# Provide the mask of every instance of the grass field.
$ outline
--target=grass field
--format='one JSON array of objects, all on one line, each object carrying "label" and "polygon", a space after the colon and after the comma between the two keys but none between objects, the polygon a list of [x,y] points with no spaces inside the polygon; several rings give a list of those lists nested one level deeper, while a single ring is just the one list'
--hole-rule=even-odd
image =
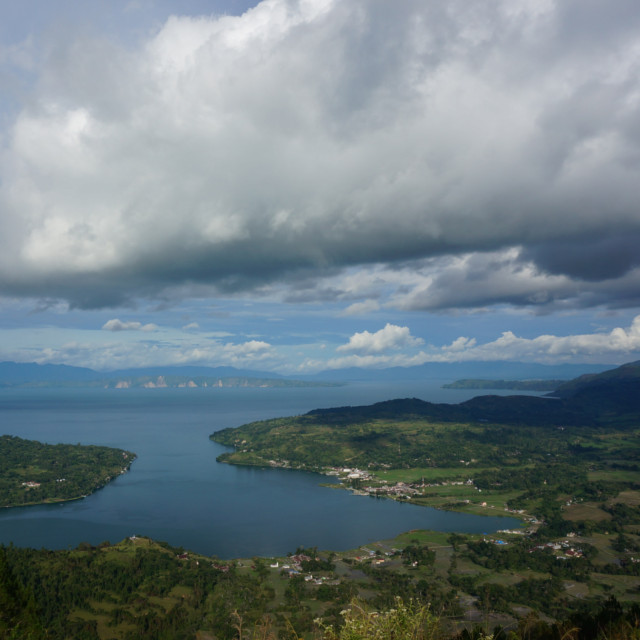
[{"label": "grass field", "polygon": [[599,508],[598,504],[592,503],[579,503],[564,507],[563,516],[566,520],[573,521],[586,521],[599,522],[607,520],[611,520],[612,516],[608,513]]}]

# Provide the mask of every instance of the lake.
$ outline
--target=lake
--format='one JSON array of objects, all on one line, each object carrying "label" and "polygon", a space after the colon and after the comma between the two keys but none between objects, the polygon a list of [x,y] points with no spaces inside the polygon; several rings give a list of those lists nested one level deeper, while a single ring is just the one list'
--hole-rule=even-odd
[{"label": "lake", "polygon": [[213,431],[271,417],[298,415],[316,408],[366,404],[398,397],[415,397],[435,402],[462,402],[479,392],[440,389],[441,381],[426,383],[354,383],[342,387],[113,390],[94,389],[0,389],[0,433],[51,443],[100,444],[134,451],[139,456],[129,471],[87,498],[62,504],[0,510],[0,543],[39,548],[73,548],[81,542],[96,544],[106,540],[116,542],[136,533],[219,558],[284,555],[301,545],[344,551],[415,528],[464,532],[488,532],[517,525],[513,518],[477,516],[440,511],[392,501],[354,496],[350,492],[318,486],[329,478],[316,474],[286,470],[245,468],[217,463],[216,458],[225,448],[207,439]]}]

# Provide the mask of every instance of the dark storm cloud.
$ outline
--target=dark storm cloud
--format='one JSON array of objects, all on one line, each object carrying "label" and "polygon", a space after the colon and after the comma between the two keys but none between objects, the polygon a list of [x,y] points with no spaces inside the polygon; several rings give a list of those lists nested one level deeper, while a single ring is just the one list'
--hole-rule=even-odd
[{"label": "dark storm cloud", "polygon": [[[502,305],[521,307],[526,306],[542,314],[551,312],[602,306],[622,309],[640,305],[640,269],[634,269],[621,274],[607,276],[604,269],[599,269],[600,279],[578,280],[565,274],[552,274],[541,270],[539,266],[516,248],[506,251],[481,254],[469,254],[441,261],[437,266],[427,269],[416,266],[416,272],[422,276],[402,292],[399,286],[394,302],[395,306],[409,310],[443,310],[466,309]],[[555,247],[554,251],[562,252],[562,247]],[[559,260],[559,254],[554,253],[553,257]],[[569,262],[572,256],[566,256]]]},{"label": "dark storm cloud", "polygon": [[[136,50],[113,41],[72,37],[49,47],[34,95],[8,132],[0,171],[0,290],[12,295],[57,297],[83,308],[131,304],[139,297],[164,298],[200,286],[227,293],[281,287],[284,299],[315,299],[326,298],[336,295],[352,301],[357,287],[336,282],[335,270],[416,265],[414,282],[367,279],[370,300],[394,288],[398,305],[418,309],[511,305],[627,304],[637,293],[639,216],[640,118],[640,13],[633,2],[532,2],[407,2],[398,6],[379,0],[289,2],[269,0],[240,17],[173,18]],[[421,283],[419,263],[427,257],[434,261]]]},{"label": "dark storm cloud", "polygon": [[522,256],[525,260],[531,260],[541,268],[552,274],[562,274],[594,282],[616,278],[622,276],[640,265],[640,233],[632,228],[626,236],[622,230],[609,234],[605,232],[601,237],[581,239],[577,233],[573,241],[550,242],[544,245],[527,247]]}]

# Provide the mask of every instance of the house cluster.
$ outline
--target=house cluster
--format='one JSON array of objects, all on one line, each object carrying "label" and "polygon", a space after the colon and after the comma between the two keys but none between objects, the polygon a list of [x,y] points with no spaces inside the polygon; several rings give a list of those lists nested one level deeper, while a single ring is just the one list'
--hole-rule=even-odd
[{"label": "house cluster", "polygon": [[[188,553],[177,554],[177,558],[184,561],[189,560],[189,556]],[[199,566],[199,560],[195,560],[195,565],[198,566]],[[214,565],[212,564],[212,566],[216,566]]]},{"label": "house cluster", "polygon": [[382,495],[393,496],[397,498],[407,498],[421,493],[420,490],[411,485],[401,482],[399,482],[394,485],[385,485],[377,487],[372,486],[364,487],[362,493],[370,495]]},{"label": "house cluster", "polygon": [[522,529],[502,529],[504,530],[499,530],[498,533],[503,533],[513,535],[527,535],[525,534],[529,533]]},{"label": "house cluster", "polygon": [[562,508],[567,507],[584,502],[584,498],[578,498],[572,497],[567,499],[561,507]]},{"label": "house cluster", "polygon": [[461,486],[465,485],[474,487],[474,480],[470,478],[465,481],[446,481],[431,483],[425,483],[423,478],[422,483],[415,483],[411,486],[422,488],[429,487],[454,486]]},{"label": "house cluster", "polygon": [[370,560],[372,565],[380,565],[385,563],[389,557],[401,552],[399,549],[393,549],[390,551],[385,551],[384,554],[385,557],[378,557],[376,552],[366,547],[362,547],[361,550],[365,553],[355,556],[354,560],[358,562],[364,562]]},{"label": "house cluster", "polygon": [[271,467],[278,468],[289,468],[290,466],[290,462],[286,460],[269,460],[268,463]]},{"label": "house cluster", "polygon": [[305,581],[316,585],[327,584],[339,584],[339,580],[327,577],[328,576],[315,577],[309,574],[304,577]]},{"label": "house cluster", "polygon": [[22,482],[22,486],[28,488],[37,488],[41,486],[41,483],[33,481]]},{"label": "house cluster", "polygon": [[529,549],[529,553],[533,553],[539,551],[543,551],[547,549],[551,549],[559,560],[564,560],[583,557],[583,553],[581,549],[572,547],[568,540],[566,540],[559,542],[548,542],[545,544],[537,545]]},{"label": "house cluster", "polygon": [[[277,562],[270,564],[270,568],[275,569],[281,569],[281,573],[288,577],[292,577],[304,574],[301,563],[312,560],[307,554],[297,554],[290,557],[289,562],[281,565]],[[316,577],[311,574],[304,575],[305,582],[306,582],[318,585],[323,584],[338,584],[339,581],[325,576]]]},{"label": "house cluster", "polygon": [[[366,486],[354,491],[355,494],[360,495],[379,496],[383,495],[398,498],[409,498],[417,495],[421,495],[424,489],[434,487],[463,486],[463,485],[470,486],[480,491],[474,484],[474,480],[470,478],[465,481],[446,481],[431,483],[427,483],[423,479],[419,482],[410,483],[398,482],[394,484],[387,484],[387,480],[382,480],[382,484],[378,485]],[[372,480],[373,476],[367,472],[358,469],[342,468],[333,468],[325,472],[329,475],[339,476],[343,480]],[[469,499],[464,501],[469,504]]]},{"label": "house cluster", "polygon": [[326,475],[337,476],[344,480],[370,480],[374,477],[369,472],[361,470],[357,468],[341,467],[331,467],[325,471]]},{"label": "house cluster", "polygon": [[285,574],[289,577],[299,575],[303,572],[302,567],[302,562],[309,561],[312,559],[305,554],[298,554],[290,557],[289,562],[281,565],[277,562],[270,564],[270,568],[275,569],[281,569],[281,572]]}]

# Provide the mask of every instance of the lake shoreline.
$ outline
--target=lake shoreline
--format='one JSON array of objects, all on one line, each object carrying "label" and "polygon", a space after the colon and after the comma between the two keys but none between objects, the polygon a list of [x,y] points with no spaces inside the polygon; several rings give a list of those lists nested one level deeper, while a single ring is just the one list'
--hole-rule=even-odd
[{"label": "lake shoreline", "polygon": [[325,474],[301,472],[296,476],[277,472],[283,470],[215,463],[217,456],[230,449],[208,439],[213,431],[283,415],[301,415],[313,408],[366,403],[403,392],[435,398],[459,392],[443,392],[435,382],[432,389],[404,385],[353,385],[348,387],[289,389],[229,388],[210,393],[184,393],[174,389],[118,393],[101,390],[1,390],[0,415],[5,433],[52,444],[62,442],[101,445],[136,452],[137,459],[130,472],[113,479],[106,491],[96,491],[83,499],[0,509],[0,543],[33,548],[66,549],[84,542],[96,545],[104,541],[115,542],[137,533],[200,553],[226,558],[278,556],[302,544],[323,549],[348,549],[414,529],[428,529],[472,533],[517,527],[517,519],[510,517],[478,518],[469,514],[426,509],[396,501],[356,500],[345,491],[328,491],[318,484],[330,480]]},{"label": "lake shoreline", "polygon": [[[419,507],[435,509],[443,512],[458,513],[483,517],[491,517],[497,514],[482,512],[483,508],[495,508],[494,506],[488,507],[482,507],[482,503],[476,504],[459,504],[443,506],[435,501],[430,502],[428,498],[417,499],[412,497],[402,497],[391,495],[379,495],[368,492],[364,492],[354,487],[345,485],[340,479],[335,483],[319,483],[320,487],[350,492],[351,496],[390,500],[402,504],[411,504]],[[250,468],[289,470],[323,475],[327,477],[336,477],[334,470],[329,467],[320,469],[301,466],[297,467],[280,463],[272,464],[244,462],[223,459],[217,461],[218,463]],[[512,518],[520,522],[520,527],[530,526],[537,521],[533,515],[520,511],[509,510],[507,517]],[[536,523],[533,528],[538,528]]]}]

